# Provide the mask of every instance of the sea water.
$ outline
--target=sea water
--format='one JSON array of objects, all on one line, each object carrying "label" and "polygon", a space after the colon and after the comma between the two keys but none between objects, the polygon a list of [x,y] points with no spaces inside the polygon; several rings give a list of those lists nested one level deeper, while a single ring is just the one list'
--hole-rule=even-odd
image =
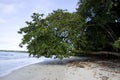
[{"label": "sea water", "polygon": [[29,57],[29,54],[28,53],[24,53],[10,52],[0,52],[0,77],[3,76],[7,75],[8,74],[17,69],[21,68],[25,66],[29,66],[28,65],[40,62],[42,62],[47,59],[49,59],[44,57],[37,58],[33,57]]},{"label": "sea water", "polygon": [[[0,77],[4,76],[10,73],[15,70],[23,67],[26,66],[31,65],[29,64],[42,63],[48,62],[51,63],[49,62],[56,63],[60,63],[61,62],[61,60],[60,60],[56,58],[55,57],[57,56],[52,56],[52,58],[45,58],[44,56],[39,58],[34,57],[30,57],[28,53],[24,53],[12,52],[0,52]],[[69,58],[64,58],[62,61],[62,62],[63,63],[68,61],[69,63],[69,61],[84,60],[89,59],[89,57],[71,57]]]}]

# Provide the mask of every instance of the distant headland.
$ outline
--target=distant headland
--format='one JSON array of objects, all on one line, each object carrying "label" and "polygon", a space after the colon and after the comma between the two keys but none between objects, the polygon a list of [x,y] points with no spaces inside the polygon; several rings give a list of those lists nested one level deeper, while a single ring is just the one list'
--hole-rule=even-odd
[{"label": "distant headland", "polygon": [[27,53],[27,51],[23,51],[17,50],[0,50],[0,52],[16,52],[23,53]]}]

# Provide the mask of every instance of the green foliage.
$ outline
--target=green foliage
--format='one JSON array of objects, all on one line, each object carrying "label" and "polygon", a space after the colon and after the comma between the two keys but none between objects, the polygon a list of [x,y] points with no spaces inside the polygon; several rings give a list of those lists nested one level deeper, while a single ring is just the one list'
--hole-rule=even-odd
[{"label": "green foliage", "polygon": [[66,57],[72,55],[74,55],[75,54],[71,51],[75,49],[73,45],[74,45],[76,40],[75,39],[77,36],[79,32],[80,24],[79,26],[80,22],[79,16],[75,13],[70,13],[64,10],[63,10],[57,9],[59,10],[54,11],[45,18],[43,18],[43,14],[33,13],[32,20],[33,21],[27,22],[27,26],[23,28],[20,29],[19,33],[24,34],[23,36],[22,43],[21,42],[20,46],[27,44],[27,48],[29,53],[33,55],[38,57],[42,56],[51,57],[53,55],[57,55],[55,56],[61,58]]},{"label": "green foliage", "polygon": [[28,52],[32,55],[37,57],[44,56],[48,57],[52,57],[52,55],[56,55],[56,57],[61,58],[69,56],[78,55],[81,53],[79,52],[90,51],[104,51],[102,50],[109,51],[116,51],[116,49],[119,53],[120,47],[120,38],[119,40],[120,34],[120,24],[118,20],[119,18],[120,20],[120,1],[118,0],[79,0],[78,5],[77,12],[71,13],[67,12],[69,11],[59,9],[54,11],[48,15],[44,18],[43,19],[44,15],[43,14],[35,13],[34,12],[32,16],[32,21],[28,22],[29,21],[26,22],[27,26],[22,28],[18,31],[18,33],[23,34],[22,42],[20,44],[21,48],[23,45],[27,45]]},{"label": "green foliage", "polygon": [[116,41],[115,41],[113,45],[117,52],[120,48],[120,38]]},{"label": "green foliage", "polygon": [[[81,31],[85,34],[83,35],[81,35],[86,37],[86,42],[81,48],[88,51],[88,50],[93,51],[109,50],[114,51],[113,44],[120,36],[120,34],[118,30],[120,30],[119,25],[120,27],[120,23],[116,23],[115,20],[119,18],[120,18],[119,13],[115,13],[120,11],[116,11],[119,10],[120,10],[120,6],[119,8],[120,3],[119,0],[90,0],[79,0],[78,4],[77,13],[83,20],[82,20],[83,22],[81,23],[84,23],[83,27],[83,31]],[[81,41],[82,44],[85,42],[84,39],[82,43]]]}]

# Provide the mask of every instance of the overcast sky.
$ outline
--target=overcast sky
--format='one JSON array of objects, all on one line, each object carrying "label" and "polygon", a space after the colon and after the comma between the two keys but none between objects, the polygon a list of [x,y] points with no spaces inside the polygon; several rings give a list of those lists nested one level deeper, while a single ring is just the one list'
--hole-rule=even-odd
[{"label": "overcast sky", "polygon": [[0,0],[0,50],[26,50],[25,48],[21,48],[18,46],[21,40],[22,35],[18,34],[17,32],[20,28],[25,26],[25,21],[29,21],[31,19],[30,16],[31,16],[33,12],[37,12],[45,14],[47,14],[53,11],[53,10],[62,9],[66,9],[70,12],[74,12],[75,10],[76,7],[77,9],[77,4],[78,0]]}]

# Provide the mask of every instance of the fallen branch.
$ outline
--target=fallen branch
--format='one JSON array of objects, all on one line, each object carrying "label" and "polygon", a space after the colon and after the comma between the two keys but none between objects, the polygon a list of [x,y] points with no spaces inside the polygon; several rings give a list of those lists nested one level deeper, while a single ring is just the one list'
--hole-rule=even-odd
[{"label": "fallen branch", "polygon": [[103,55],[105,54],[106,56],[107,54],[110,55],[119,56],[120,58],[120,53],[114,52],[101,51],[99,52],[84,52],[82,53],[89,54],[100,55],[104,54]]}]

